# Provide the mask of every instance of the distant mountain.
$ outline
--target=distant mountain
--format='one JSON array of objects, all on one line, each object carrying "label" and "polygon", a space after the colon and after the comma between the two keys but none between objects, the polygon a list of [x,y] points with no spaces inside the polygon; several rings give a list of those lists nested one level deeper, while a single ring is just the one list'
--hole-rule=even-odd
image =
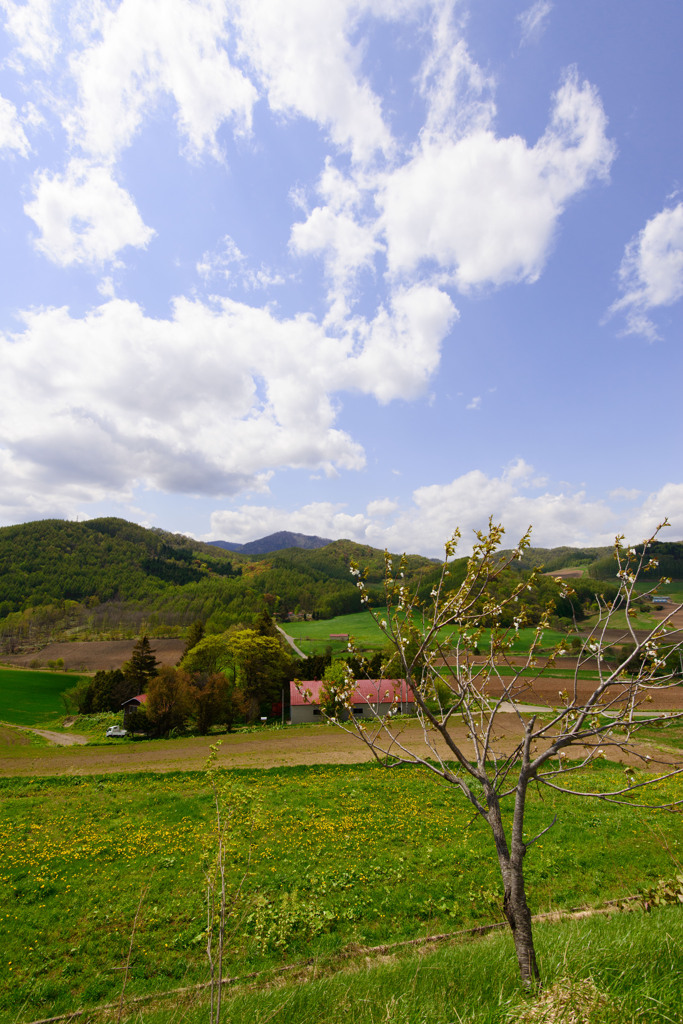
[{"label": "distant mountain", "polygon": [[293,548],[298,548],[306,550],[311,550],[324,547],[333,542],[329,539],[285,531],[280,531],[265,537],[243,544],[235,543],[222,540],[207,542],[213,546],[227,550],[247,554],[269,554],[273,552]]}]

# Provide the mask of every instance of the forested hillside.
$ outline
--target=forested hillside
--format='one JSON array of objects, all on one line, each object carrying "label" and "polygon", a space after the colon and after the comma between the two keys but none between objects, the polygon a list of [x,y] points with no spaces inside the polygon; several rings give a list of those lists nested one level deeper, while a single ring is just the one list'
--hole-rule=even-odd
[{"label": "forested hillside", "polygon": [[[155,529],[146,529],[121,519],[105,518],[79,523],[47,520],[0,529],[0,641],[6,651],[58,637],[90,637],[137,636],[143,629],[153,635],[179,635],[193,622],[201,618],[209,632],[220,631],[235,623],[251,624],[265,607],[280,617],[301,612],[324,618],[360,610],[359,594],[349,573],[349,559],[372,559],[375,579],[381,580],[384,562],[382,552],[341,540],[318,550],[293,549],[252,557]],[[431,565],[428,559],[412,556],[411,574]]]},{"label": "forested hillside", "polygon": [[[648,552],[649,557],[657,561],[656,572],[653,579],[653,584],[657,577],[670,577],[674,579],[683,579],[683,542],[666,542],[654,541]],[[616,571],[616,563],[611,550],[590,565],[589,570],[591,576],[600,579],[613,579]],[[635,551],[640,552],[642,548],[639,544]]]},{"label": "forested hillside", "polygon": [[[182,536],[140,526],[113,517],[77,523],[58,520],[46,520],[0,529],[0,647],[6,652],[30,649],[51,639],[134,637],[146,632],[153,636],[183,635],[190,624],[201,619],[208,633],[222,631],[234,624],[251,625],[265,608],[278,619],[299,613],[325,619],[360,610],[360,595],[348,570],[352,561],[365,568],[370,604],[383,603],[384,551],[342,539],[316,549],[291,548],[260,555],[232,552]],[[575,584],[574,610],[580,617],[594,599],[597,577],[605,581],[602,590],[614,579],[615,565],[609,549],[529,549],[517,570],[525,571],[543,562],[548,571],[569,565],[585,567],[587,574]],[[552,578],[539,580],[527,597],[527,611],[533,622],[550,602],[558,620],[569,619],[573,609],[562,599]],[[436,562],[415,554],[406,558],[404,568],[406,584],[418,583],[421,596],[427,600],[440,571]],[[659,573],[683,578],[683,544],[656,544],[655,554],[660,560]],[[452,562],[446,587],[456,586],[465,574],[466,558]],[[501,598],[515,583],[510,572],[498,581]]]}]

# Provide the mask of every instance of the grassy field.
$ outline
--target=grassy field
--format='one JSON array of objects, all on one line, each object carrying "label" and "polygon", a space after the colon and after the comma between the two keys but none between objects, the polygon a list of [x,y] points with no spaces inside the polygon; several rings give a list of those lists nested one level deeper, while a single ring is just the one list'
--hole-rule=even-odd
[{"label": "grassy field", "polygon": [[60,672],[48,672],[0,667],[0,720],[18,725],[31,726],[51,722],[57,717],[63,718],[65,709],[60,695],[66,690],[74,686],[81,677],[79,675]]},{"label": "grassy field", "polygon": [[[138,908],[127,992],[132,995],[204,981],[206,974],[203,853],[211,846],[213,817],[209,792],[202,772],[0,781],[0,949],[0,1009],[3,1019],[25,1021],[117,999]],[[388,772],[372,764],[237,771],[228,774],[245,790],[250,805],[259,809],[256,842],[249,858],[238,828],[229,843],[231,886],[245,879],[225,967],[228,976],[281,966],[311,955],[324,961],[353,944],[375,945],[501,920],[501,897],[491,840],[455,793],[412,770]],[[536,832],[558,815],[558,823],[529,853],[526,869],[534,912],[626,896],[674,874],[682,854],[679,816],[533,794],[530,799],[528,830]],[[622,769],[601,763],[591,770],[622,778]],[[257,1020],[247,1012],[227,1019]],[[501,972],[510,975],[509,950]],[[421,1021],[413,1015],[386,1019]],[[348,1020],[385,1019],[349,1015]],[[396,999],[402,989],[393,982]]]},{"label": "grassy field", "polygon": [[[282,626],[286,633],[292,637],[305,654],[321,654],[329,645],[335,657],[347,652],[347,641],[330,640],[330,634],[348,634],[359,648],[367,653],[382,650],[386,643],[386,639],[370,613],[366,611],[337,617],[325,620],[286,623]],[[512,653],[523,653],[527,652],[534,636],[534,629],[520,629],[512,649]],[[565,634],[552,630],[547,630],[544,635],[544,646],[550,648],[564,639]],[[487,631],[483,632],[482,646],[486,643]],[[377,613],[381,619],[383,610],[377,608]]]}]

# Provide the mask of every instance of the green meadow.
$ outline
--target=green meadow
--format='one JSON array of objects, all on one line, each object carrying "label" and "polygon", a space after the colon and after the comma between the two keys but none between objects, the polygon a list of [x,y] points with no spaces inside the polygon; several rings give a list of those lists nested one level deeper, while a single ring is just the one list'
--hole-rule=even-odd
[{"label": "green meadow", "polygon": [[41,724],[57,715],[64,717],[65,709],[61,696],[64,691],[76,685],[81,676],[76,674],[38,671],[1,667],[0,672],[0,720],[17,725],[32,726]]},{"label": "green meadow", "polygon": [[[28,1021],[117,1000],[130,949],[127,996],[158,992],[206,981],[205,853],[213,847],[214,821],[211,796],[204,773],[151,774],[0,780],[0,1012],[4,1020]],[[491,838],[455,793],[413,769],[389,770],[370,764],[231,771],[224,775],[243,791],[257,821],[250,851],[237,820],[228,840],[229,936],[223,974],[233,976],[277,969],[312,957],[324,967],[358,946],[389,944],[502,920],[500,885]],[[531,795],[527,826],[530,835],[547,826],[556,813],[559,821],[530,851],[526,866],[532,910],[539,913],[630,896],[674,874],[683,854],[679,815],[561,797]],[[496,958],[503,991],[513,995],[515,967],[509,947]],[[600,762],[591,768],[605,783],[624,777],[621,768]],[[371,1017],[354,1010],[349,1020],[421,1021],[420,1016]],[[329,1017],[311,1015],[310,1003],[300,1017],[287,1014],[281,1019],[319,1022]],[[391,990],[399,1008],[410,985],[395,981]],[[257,1021],[252,1007],[225,1019]],[[669,782],[668,796],[680,795],[680,783]],[[263,1005],[277,1010],[272,992]],[[309,998],[292,988],[292,1001]],[[365,980],[349,996],[365,990]]]},{"label": "green meadow", "polygon": [[[352,638],[357,647],[367,653],[382,650],[387,641],[378,625],[369,611],[365,611],[324,620],[313,620],[284,623],[283,628],[287,634],[293,638],[304,654],[322,654],[328,646],[336,657],[347,651],[347,641],[331,639],[333,635],[346,634]],[[535,631],[531,628],[519,629],[511,653],[520,654],[527,653],[535,635]],[[545,630],[543,637],[543,646],[549,649],[566,638],[566,634],[553,630]],[[482,647],[487,643],[488,631],[482,633]],[[380,619],[386,613],[384,609],[376,609],[376,613]]]}]

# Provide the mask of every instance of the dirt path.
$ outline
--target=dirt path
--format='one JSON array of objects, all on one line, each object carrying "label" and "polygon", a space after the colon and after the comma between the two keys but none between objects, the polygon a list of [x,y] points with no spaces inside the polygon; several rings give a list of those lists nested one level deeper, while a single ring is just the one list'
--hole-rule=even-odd
[{"label": "dirt path", "polygon": [[[199,771],[205,765],[213,738],[194,737],[173,740],[143,741],[104,744],[99,746],[81,746],[44,748],[10,747],[0,748],[0,776],[34,776],[81,775],[142,772]],[[222,766],[237,768],[266,768],[322,764],[352,764],[370,760],[372,755],[361,741],[333,726],[314,725],[223,736],[217,759]],[[518,743],[520,731],[516,715],[505,715],[498,730],[497,750],[502,753],[510,753]],[[401,742],[428,757],[420,727],[411,723],[401,731]],[[641,752],[670,765],[680,759],[680,751],[660,752],[644,742],[639,748]],[[606,740],[603,744],[606,755],[613,760],[642,767],[643,759],[633,755],[623,755]],[[452,730],[465,751],[472,753],[465,727]],[[577,748],[574,756],[580,756],[582,748]]]},{"label": "dirt path", "polygon": [[12,729],[35,734],[44,738],[57,746],[68,747],[79,745],[85,745],[89,742],[87,737],[79,734],[67,734],[30,727],[14,725],[10,723],[2,722],[0,725],[4,729]]},{"label": "dirt path", "polygon": [[283,638],[297,655],[303,659],[307,657],[301,649],[296,644],[293,638],[284,631],[280,626],[276,624],[276,628]]}]

